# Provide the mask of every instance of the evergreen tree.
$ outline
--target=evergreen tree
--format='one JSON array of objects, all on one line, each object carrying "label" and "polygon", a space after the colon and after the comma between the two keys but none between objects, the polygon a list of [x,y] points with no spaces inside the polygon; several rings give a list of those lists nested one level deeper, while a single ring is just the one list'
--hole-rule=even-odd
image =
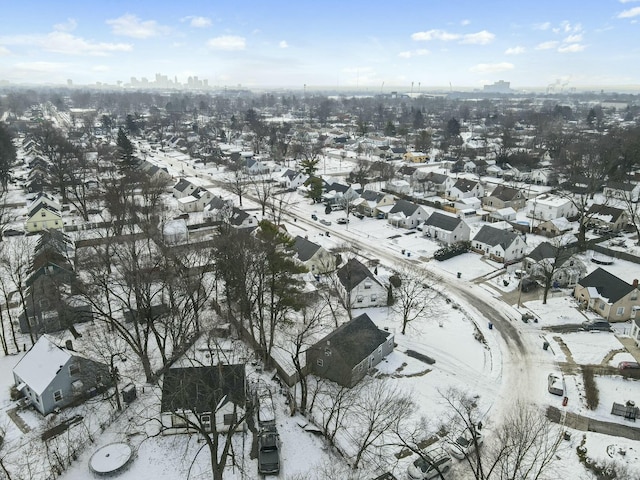
[{"label": "evergreen tree", "polygon": [[121,126],[118,131],[117,140],[118,155],[120,160],[120,168],[121,172],[128,172],[132,170],[135,165],[135,156],[134,158],[135,149],[132,143],[127,136]]},{"label": "evergreen tree", "polygon": [[5,190],[10,179],[10,169],[15,162],[17,157],[16,153],[16,149],[12,141],[12,138],[8,130],[3,123],[0,123],[0,185],[4,191]]}]

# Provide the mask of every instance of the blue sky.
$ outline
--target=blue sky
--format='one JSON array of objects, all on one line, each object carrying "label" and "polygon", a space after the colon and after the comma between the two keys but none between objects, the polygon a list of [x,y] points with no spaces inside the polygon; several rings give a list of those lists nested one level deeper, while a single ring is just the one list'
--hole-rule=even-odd
[{"label": "blue sky", "polygon": [[517,1],[465,0],[334,1],[282,0],[137,1],[105,0],[101,1],[25,0],[4,4],[0,25],[0,79],[18,83],[65,83],[69,77],[77,84],[128,82],[132,76],[153,79],[158,72],[185,83],[189,75],[208,79],[211,86],[280,87],[332,87],[380,90],[397,86],[415,90],[436,86],[475,88],[502,79],[510,81],[513,88],[545,87],[555,83],[571,87],[640,88],[640,0],[521,0]]}]

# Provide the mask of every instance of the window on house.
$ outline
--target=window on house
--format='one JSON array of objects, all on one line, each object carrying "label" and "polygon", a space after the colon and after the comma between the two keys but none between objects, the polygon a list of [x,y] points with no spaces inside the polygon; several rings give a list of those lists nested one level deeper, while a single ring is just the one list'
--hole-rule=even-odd
[{"label": "window on house", "polygon": [[237,422],[237,417],[235,413],[231,414],[225,414],[223,417],[224,425],[231,425]]},{"label": "window on house", "polygon": [[80,372],[80,365],[75,363],[69,366],[69,374],[72,376],[78,375]]},{"label": "window on house", "polygon": [[54,401],[57,402],[61,401],[63,398],[62,390],[58,390],[53,393],[53,395]]},{"label": "window on house", "polygon": [[616,311],[616,315],[620,316],[624,314],[625,308],[623,307],[618,307]]},{"label": "window on house", "polygon": [[185,418],[183,418],[183,416],[175,414],[174,413],[171,417],[171,423],[172,427],[185,427],[187,426],[187,422]]},{"label": "window on house", "polygon": [[377,300],[377,294],[372,294],[371,296],[371,300],[372,302],[376,302]]},{"label": "window on house", "polygon": [[331,356],[332,352],[331,353],[331,349],[327,348],[325,348],[325,356]]},{"label": "window on house", "polygon": [[364,288],[366,289],[370,289],[372,285],[370,281],[369,283],[368,281],[364,283]]},{"label": "window on house", "polygon": [[633,291],[630,297],[630,300],[637,300],[638,298],[638,293],[636,289],[635,291]]},{"label": "window on house", "polygon": [[200,419],[202,424],[205,429],[210,429],[211,425],[211,416],[208,414],[204,414],[206,415],[201,415]]},{"label": "window on house", "polygon": [[323,367],[323,359],[319,358],[317,360],[317,365],[321,367]]},{"label": "window on house", "polygon": [[597,307],[601,310],[604,310],[605,306],[605,303],[604,302],[600,302],[599,307]]},{"label": "window on house", "polygon": [[365,297],[359,295],[356,299],[357,303],[361,303],[363,302],[363,298]]}]

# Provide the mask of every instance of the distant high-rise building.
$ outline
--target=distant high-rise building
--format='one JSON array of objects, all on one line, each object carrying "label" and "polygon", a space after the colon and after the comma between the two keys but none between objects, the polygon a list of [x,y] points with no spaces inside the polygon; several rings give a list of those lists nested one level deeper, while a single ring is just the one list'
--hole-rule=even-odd
[{"label": "distant high-rise building", "polygon": [[72,87],[73,85],[73,80],[71,79],[67,79],[67,85],[68,87]]},{"label": "distant high-rise building", "polygon": [[483,92],[492,93],[511,93],[510,82],[501,80],[489,85],[484,85]]}]

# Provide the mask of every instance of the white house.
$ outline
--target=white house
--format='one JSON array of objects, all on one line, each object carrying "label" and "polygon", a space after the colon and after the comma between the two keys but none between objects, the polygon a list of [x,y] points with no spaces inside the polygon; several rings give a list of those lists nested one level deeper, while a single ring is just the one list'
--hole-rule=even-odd
[{"label": "white house", "polygon": [[510,231],[498,229],[491,226],[485,225],[478,232],[472,240],[472,248],[476,251],[484,255],[488,255],[492,260],[507,264],[515,262],[523,257],[526,244],[524,238],[520,235]]},{"label": "white house", "polygon": [[438,212],[433,212],[422,227],[424,235],[440,242],[447,244],[452,244],[459,241],[468,241],[470,237],[470,227],[461,219],[450,214]]},{"label": "white house", "polygon": [[459,178],[451,187],[447,193],[447,196],[453,199],[471,198],[472,197],[480,198],[484,196],[484,187],[480,183],[480,182],[463,178]]},{"label": "white house", "polygon": [[387,290],[370,270],[355,258],[352,258],[337,271],[337,275],[341,289],[340,293],[343,297],[346,303],[353,308],[361,308],[385,306],[387,302]]},{"label": "white house", "polygon": [[323,247],[300,236],[296,236],[294,247],[297,253],[298,260],[299,260],[303,263],[310,273],[314,274],[323,274],[335,270],[336,264],[336,257]]},{"label": "white house", "polygon": [[308,176],[302,173],[290,169],[286,169],[284,173],[281,174],[277,180],[280,185],[287,189],[292,190],[296,189],[304,184],[308,178]]},{"label": "white house", "polygon": [[546,221],[562,217],[566,217],[570,218],[576,216],[578,212],[577,208],[570,199],[551,194],[543,194],[527,201],[526,210],[527,217],[541,221]]},{"label": "white house", "polygon": [[395,226],[412,229],[416,227],[425,221],[428,217],[428,213],[423,206],[401,199],[396,201],[395,205],[390,210],[387,218],[389,223]]},{"label": "white house", "polygon": [[185,178],[181,178],[173,188],[172,190],[174,198],[180,199],[191,195],[199,188],[196,184]]},{"label": "white house", "polygon": [[49,229],[63,229],[64,225],[61,212],[48,205],[48,204],[41,201],[33,210],[29,211],[26,223],[26,232],[37,232]]},{"label": "white house", "polygon": [[188,213],[203,211],[204,209],[214,197],[213,193],[205,189],[199,187],[189,195],[178,199],[178,207],[181,212]]}]

